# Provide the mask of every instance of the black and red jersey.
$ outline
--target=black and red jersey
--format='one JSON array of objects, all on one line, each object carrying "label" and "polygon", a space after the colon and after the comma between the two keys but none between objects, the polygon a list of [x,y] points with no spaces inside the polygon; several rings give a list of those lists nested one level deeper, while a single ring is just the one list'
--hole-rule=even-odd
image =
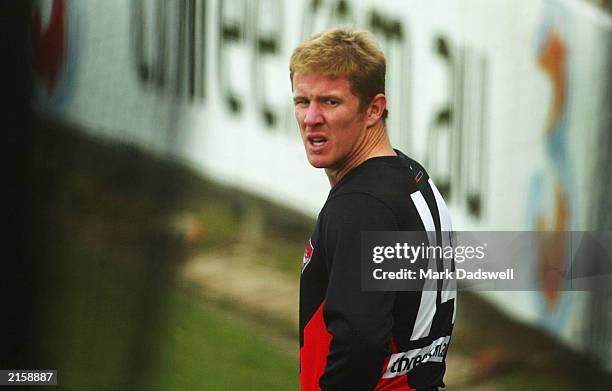
[{"label": "black and red jersey", "polygon": [[439,386],[444,386],[445,360],[455,318],[456,290],[390,291],[365,291],[361,289],[361,231],[427,231],[430,239],[440,243],[443,232],[452,230],[448,211],[442,197],[421,165],[396,150],[398,156],[377,157],[369,159],[345,175],[332,189],[320,214],[304,255],[300,285],[300,378],[303,391],[409,390]]}]

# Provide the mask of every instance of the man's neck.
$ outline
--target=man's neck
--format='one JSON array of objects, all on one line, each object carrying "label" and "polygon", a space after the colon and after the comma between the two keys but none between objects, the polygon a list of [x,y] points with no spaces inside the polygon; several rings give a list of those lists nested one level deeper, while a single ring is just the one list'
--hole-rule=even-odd
[{"label": "man's neck", "polygon": [[355,150],[338,169],[326,168],[325,171],[328,177],[329,182],[332,187],[343,177],[349,172],[367,160],[374,157],[389,156],[395,156],[397,155],[391,146],[388,137],[385,125],[381,122],[376,125],[366,130],[366,134],[363,141],[358,146]]}]

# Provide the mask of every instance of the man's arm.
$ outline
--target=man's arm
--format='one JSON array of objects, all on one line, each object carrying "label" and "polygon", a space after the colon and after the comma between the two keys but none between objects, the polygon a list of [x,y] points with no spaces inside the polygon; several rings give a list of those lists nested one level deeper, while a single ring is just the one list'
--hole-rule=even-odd
[{"label": "man's arm", "polygon": [[380,201],[366,194],[347,194],[330,201],[326,208],[327,212],[324,224],[326,249],[329,256],[329,282],[324,310],[324,318],[327,329],[332,337],[325,371],[319,382],[322,391],[361,390],[373,390],[381,375],[385,358],[389,353],[389,341],[393,325],[392,310],[395,297],[395,292],[364,292],[361,288],[361,231],[396,230],[397,224],[391,211]]}]

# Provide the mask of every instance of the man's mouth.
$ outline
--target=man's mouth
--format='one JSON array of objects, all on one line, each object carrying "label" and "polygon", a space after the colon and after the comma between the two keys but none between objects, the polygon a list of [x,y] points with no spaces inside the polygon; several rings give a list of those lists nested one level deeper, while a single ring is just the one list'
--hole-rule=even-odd
[{"label": "man's mouth", "polygon": [[319,147],[324,145],[327,141],[328,140],[324,137],[308,137],[308,140],[311,145],[315,147]]}]

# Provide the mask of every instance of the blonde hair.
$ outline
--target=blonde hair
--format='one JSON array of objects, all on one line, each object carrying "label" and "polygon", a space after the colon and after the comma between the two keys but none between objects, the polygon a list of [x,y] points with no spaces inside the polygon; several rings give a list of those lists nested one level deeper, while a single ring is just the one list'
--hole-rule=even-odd
[{"label": "blonde hair", "polygon": [[[359,109],[364,110],[369,104],[374,96],[379,93],[385,93],[385,82],[386,62],[384,54],[376,42],[372,34],[366,31],[354,31],[349,28],[333,28],[326,31],[313,35],[302,42],[293,52],[290,59],[290,78],[293,86],[293,76],[297,73],[309,74],[316,73],[332,76],[346,76],[352,92],[360,100]],[[388,111],[384,110],[383,119],[387,117]]]}]

